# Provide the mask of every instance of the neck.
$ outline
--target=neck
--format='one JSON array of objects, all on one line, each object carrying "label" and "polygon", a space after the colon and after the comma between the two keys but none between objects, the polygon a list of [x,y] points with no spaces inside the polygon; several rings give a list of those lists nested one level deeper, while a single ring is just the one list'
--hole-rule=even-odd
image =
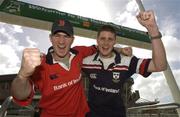
[{"label": "neck", "polygon": [[63,57],[56,55],[53,53],[52,55],[55,61],[59,61],[62,62],[69,60],[70,56],[70,53],[67,54]]},{"label": "neck", "polygon": [[60,57],[53,55],[54,60],[58,62],[60,62],[64,64],[68,67],[69,67],[69,62],[70,54],[68,54],[64,57]]},{"label": "neck", "polygon": [[108,55],[104,55],[100,54],[100,57],[104,59],[107,59],[113,57],[114,55],[115,54],[111,53]]}]

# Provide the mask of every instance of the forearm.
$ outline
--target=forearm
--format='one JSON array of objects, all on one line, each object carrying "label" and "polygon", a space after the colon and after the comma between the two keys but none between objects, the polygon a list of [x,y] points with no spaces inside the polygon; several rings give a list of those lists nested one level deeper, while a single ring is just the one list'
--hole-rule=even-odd
[{"label": "forearm", "polygon": [[20,100],[28,99],[26,98],[29,96],[31,92],[31,86],[29,81],[28,78],[23,78],[18,75],[17,76],[13,81],[11,87],[11,92],[14,97]]},{"label": "forearm", "polygon": [[167,69],[167,63],[165,51],[164,47],[162,43],[161,39],[155,39],[157,40],[152,40],[152,59],[155,67],[157,71],[163,71]]},{"label": "forearm", "polygon": [[161,36],[159,32],[158,28],[153,29],[155,30],[148,31],[150,36],[151,37],[152,37],[151,41],[152,45],[152,61],[154,65],[155,69],[155,71],[162,71],[166,70],[167,66],[167,62],[166,55],[163,43],[161,39]]},{"label": "forearm", "polygon": [[30,79],[33,74],[35,71],[36,67],[40,65],[41,63],[41,57],[40,50],[37,48],[27,48],[23,50],[22,60],[21,65],[21,67],[17,76],[13,81],[11,87],[11,92],[14,97],[20,100],[21,100],[27,99],[28,95],[29,97],[31,93],[31,89],[32,87],[30,83]]}]

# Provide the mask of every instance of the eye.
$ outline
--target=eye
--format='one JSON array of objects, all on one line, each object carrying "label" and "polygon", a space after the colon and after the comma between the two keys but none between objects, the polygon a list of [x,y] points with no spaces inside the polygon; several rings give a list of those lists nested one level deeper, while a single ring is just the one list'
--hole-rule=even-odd
[{"label": "eye", "polygon": [[105,40],[105,37],[101,37],[100,40],[103,40],[101,41]]},{"label": "eye", "polygon": [[54,34],[53,37],[56,38],[62,38],[67,39],[72,37],[68,35],[66,35],[58,34]]},{"label": "eye", "polygon": [[55,38],[58,38],[61,37],[57,34],[53,35]]},{"label": "eye", "polygon": [[72,37],[68,35],[64,35],[64,38],[70,38]]}]

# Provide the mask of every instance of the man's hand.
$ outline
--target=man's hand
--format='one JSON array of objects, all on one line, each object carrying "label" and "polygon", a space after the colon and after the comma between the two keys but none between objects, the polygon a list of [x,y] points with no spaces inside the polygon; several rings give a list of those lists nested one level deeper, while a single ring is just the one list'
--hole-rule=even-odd
[{"label": "man's hand", "polygon": [[132,56],[132,47],[123,47],[125,48],[121,48],[121,53],[126,56]]},{"label": "man's hand", "polygon": [[158,27],[156,23],[155,16],[153,11],[144,11],[146,12],[141,12],[137,15],[137,19],[139,23],[147,29],[150,36],[153,37],[159,35],[159,31]]},{"label": "man's hand", "polygon": [[18,77],[21,78],[27,78],[32,75],[36,67],[40,65],[41,64],[41,60],[40,53],[39,49],[35,48],[26,48],[26,50],[25,48],[23,52],[22,59],[21,68],[18,74]]}]

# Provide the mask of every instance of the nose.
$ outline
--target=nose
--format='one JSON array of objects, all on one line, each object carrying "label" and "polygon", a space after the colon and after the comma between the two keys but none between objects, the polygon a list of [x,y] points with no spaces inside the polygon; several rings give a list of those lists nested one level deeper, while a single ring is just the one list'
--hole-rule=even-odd
[{"label": "nose", "polygon": [[104,41],[104,45],[109,45],[109,42],[106,38]]},{"label": "nose", "polygon": [[64,37],[59,37],[58,41],[60,44],[64,44],[65,42],[65,41]]}]

